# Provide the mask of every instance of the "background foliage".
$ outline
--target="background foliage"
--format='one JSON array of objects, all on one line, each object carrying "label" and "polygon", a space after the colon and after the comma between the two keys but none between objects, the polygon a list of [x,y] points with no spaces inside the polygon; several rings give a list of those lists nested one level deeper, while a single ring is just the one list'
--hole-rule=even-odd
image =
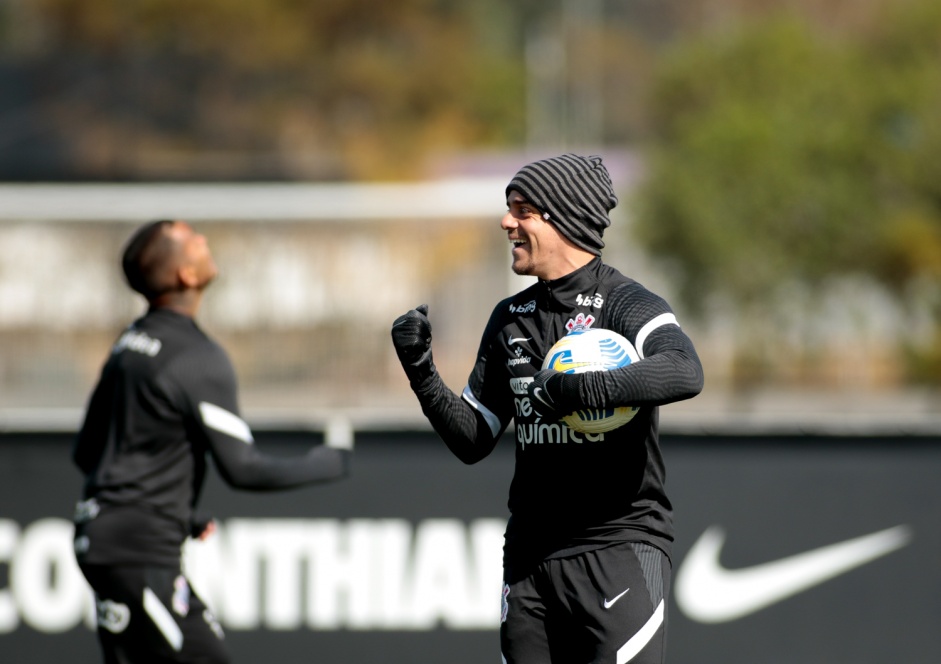
[{"label": "background foliage", "polygon": [[[718,294],[734,300],[753,338],[752,353],[773,353],[789,323],[781,320],[781,303],[798,288],[806,292],[805,302],[821,302],[820,294],[836,281],[850,278],[893,293],[905,314],[926,306],[936,320],[940,314],[937,283],[941,268],[941,4],[920,2],[884,10],[867,30],[840,34],[791,13],[762,18],[676,45],[662,61],[655,78],[651,104],[650,172],[639,199],[637,233],[647,248],[670,265],[686,307],[703,315]],[[936,333],[926,340],[906,339],[913,375],[937,380],[938,339]],[[828,313],[805,311],[805,319]],[[815,333],[805,324],[802,335]]]},{"label": "background foliage", "polygon": [[7,27],[9,69],[20,72],[21,95],[47,117],[34,122],[34,142],[65,151],[60,169],[67,176],[110,179],[159,177],[209,179],[256,178],[338,178],[393,175],[432,147],[498,144],[521,126],[522,107],[507,93],[520,70],[512,45],[499,35],[481,34],[492,25],[502,25],[500,2],[457,3],[434,0],[390,0],[378,3],[361,0],[243,0],[190,3],[173,0],[38,0],[17,18],[33,25],[31,36],[20,27]]}]

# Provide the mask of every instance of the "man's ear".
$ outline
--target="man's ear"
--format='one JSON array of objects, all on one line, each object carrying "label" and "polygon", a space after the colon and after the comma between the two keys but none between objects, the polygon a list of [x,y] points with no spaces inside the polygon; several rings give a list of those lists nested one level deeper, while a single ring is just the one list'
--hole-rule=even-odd
[{"label": "man's ear", "polygon": [[195,266],[189,265],[181,265],[177,270],[177,277],[181,285],[188,289],[196,288],[199,284],[199,280]]}]

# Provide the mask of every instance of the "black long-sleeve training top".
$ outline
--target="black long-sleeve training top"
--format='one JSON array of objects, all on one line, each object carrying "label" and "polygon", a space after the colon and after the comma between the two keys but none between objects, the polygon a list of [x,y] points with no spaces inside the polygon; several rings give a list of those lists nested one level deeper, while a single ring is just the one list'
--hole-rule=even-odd
[{"label": "black long-sleeve training top", "polygon": [[193,318],[158,307],[130,325],[115,343],[90,400],[82,428],[74,441],[73,460],[86,477],[83,498],[76,511],[76,553],[82,563],[178,564],[182,541],[189,535],[193,514],[205,477],[209,456],[225,481],[234,488],[250,490],[276,490],[341,477],[348,472],[350,451],[315,445],[306,455],[289,457],[264,455],[256,448],[250,427],[239,415],[235,372],[225,351],[199,328]]},{"label": "black long-sleeve training top", "polygon": [[[511,516],[506,535],[505,565],[512,570],[542,559],[563,556],[624,541],[644,541],[670,554],[673,538],[672,507],[665,488],[666,470],[659,443],[658,406],[696,396],[703,387],[702,366],[692,343],[678,325],[674,313],[664,299],[597,259],[561,279],[539,282],[496,305],[482,337],[475,365],[461,399],[448,390],[437,375],[414,388],[426,415],[452,451],[467,464],[487,457],[510,422],[515,422],[516,465],[508,502]],[[580,434],[560,422],[543,422],[531,406],[526,388],[554,343],[574,327],[611,329],[627,338],[636,348],[641,360],[616,370],[582,374],[580,393],[585,408],[638,406],[639,412],[626,425],[604,434]]]}]

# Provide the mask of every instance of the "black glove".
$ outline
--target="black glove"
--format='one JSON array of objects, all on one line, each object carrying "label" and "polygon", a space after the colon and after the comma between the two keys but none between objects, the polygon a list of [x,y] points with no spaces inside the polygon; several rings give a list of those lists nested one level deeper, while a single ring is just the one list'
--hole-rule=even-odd
[{"label": "black glove", "polygon": [[423,304],[399,317],[394,321],[391,332],[392,340],[398,357],[408,378],[413,385],[419,384],[436,372],[433,361],[431,348],[432,330],[430,321],[427,317],[428,305]]},{"label": "black glove", "polygon": [[581,407],[579,392],[579,379],[577,374],[568,374],[549,369],[537,371],[527,388],[528,395],[532,406],[536,413],[545,421],[554,422],[572,413]]}]

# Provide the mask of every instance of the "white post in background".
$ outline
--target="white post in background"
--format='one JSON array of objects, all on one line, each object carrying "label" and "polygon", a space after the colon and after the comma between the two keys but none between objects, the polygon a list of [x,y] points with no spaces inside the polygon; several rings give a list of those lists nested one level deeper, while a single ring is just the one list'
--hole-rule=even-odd
[{"label": "white post in background", "polygon": [[563,33],[567,52],[568,86],[567,137],[569,145],[581,149],[595,148],[601,145],[603,138],[603,108],[604,50],[601,35],[603,15],[602,0],[563,0]]},{"label": "white post in background", "polygon": [[547,18],[527,29],[527,37],[525,58],[527,74],[527,146],[531,152],[590,148],[599,147],[603,139],[603,112],[604,48],[600,38],[603,18],[602,0],[562,0],[561,12],[557,18]]}]

